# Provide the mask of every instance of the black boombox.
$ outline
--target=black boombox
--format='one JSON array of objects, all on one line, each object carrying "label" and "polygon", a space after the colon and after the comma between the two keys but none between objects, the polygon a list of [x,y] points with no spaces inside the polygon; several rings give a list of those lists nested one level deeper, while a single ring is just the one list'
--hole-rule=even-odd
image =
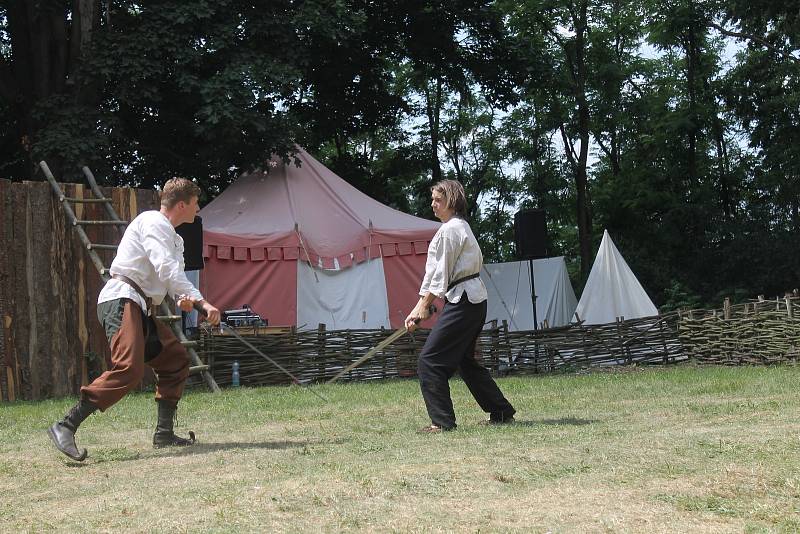
[{"label": "black boombox", "polygon": [[255,327],[268,326],[268,321],[262,318],[251,309],[249,305],[245,304],[239,309],[226,310],[222,312],[222,321],[230,327]]}]

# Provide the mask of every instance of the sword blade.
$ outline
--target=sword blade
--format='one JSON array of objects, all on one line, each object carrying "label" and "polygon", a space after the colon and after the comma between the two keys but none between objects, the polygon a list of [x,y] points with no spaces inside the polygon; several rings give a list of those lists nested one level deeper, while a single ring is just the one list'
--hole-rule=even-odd
[{"label": "sword blade", "polygon": [[373,357],[375,354],[389,345],[397,339],[408,332],[407,326],[397,330],[392,334],[369,350],[366,354],[350,364],[343,369],[327,382],[327,384],[331,384],[335,382],[344,375],[351,371]]},{"label": "sword blade", "polygon": [[224,328],[237,339],[259,355],[271,363],[285,374],[292,379],[294,383],[306,389],[325,402],[329,402],[329,400],[306,384],[304,384],[294,375],[276,361],[265,354],[241,336],[231,327],[224,322],[220,322],[220,328]]}]

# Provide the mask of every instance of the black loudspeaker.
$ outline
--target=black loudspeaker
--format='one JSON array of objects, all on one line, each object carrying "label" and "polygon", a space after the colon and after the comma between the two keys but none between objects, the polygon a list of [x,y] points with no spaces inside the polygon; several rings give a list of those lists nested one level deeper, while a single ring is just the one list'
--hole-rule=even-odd
[{"label": "black loudspeaker", "polygon": [[540,209],[530,209],[517,212],[514,217],[514,232],[517,257],[520,260],[536,259],[547,257],[546,243],[547,237],[545,211]]},{"label": "black loudspeaker", "polygon": [[203,233],[202,220],[200,216],[196,216],[192,223],[185,223],[176,227],[176,232],[184,239],[184,252],[185,270],[190,271],[204,269],[203,254]]}]

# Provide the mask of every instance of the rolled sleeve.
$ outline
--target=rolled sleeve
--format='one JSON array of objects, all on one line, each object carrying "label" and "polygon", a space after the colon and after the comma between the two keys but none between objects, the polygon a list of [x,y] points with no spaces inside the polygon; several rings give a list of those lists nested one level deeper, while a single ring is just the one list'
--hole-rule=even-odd
[{"label": "rolled sleeve", "polygon": [[449,279],[457,258],[460,245],[459,241],[447,232],[443,226],[441,233],[432,241],[428,251],[428,257],[426,263],[426,271],[422,286],[420,290],[420,295],[424,295],[429,292],[439,298],[444,298],[449,283]]},{"label": "rolled sleeve", "polygon": [[187,279],[183,269],[182,252],[173,239],[177,236],[166,231],[165,227],[158,225],[151,226],[143,237],[142,245],[159,279],[167,288],[168,293],[173,296],[186,295],[198,300],[202,300],[202,295]]}]

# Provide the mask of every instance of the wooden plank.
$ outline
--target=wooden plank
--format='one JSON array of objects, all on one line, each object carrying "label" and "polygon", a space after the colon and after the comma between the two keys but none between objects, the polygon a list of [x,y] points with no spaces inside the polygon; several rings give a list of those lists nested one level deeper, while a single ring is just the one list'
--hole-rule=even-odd
[{"label": "wooden plank", "polygon": [[[274,335],[287,334],[292,331],[292,327],[286,326],[269,326],[265,327],[238,327],[233,329],[240,335],[253,335],[257,336],[264,335]],[[226,331],[221,331],[217,328],[212,330],[212,336],[220,336],[224,337],[231,336],[233,335]]]},{"label": "wooden plank", "polygon": [[129,208],[128,215],[126,220],[132,220],[138,215],[138,211],[137,192],[135,189],[129,188]]},{"label": "wooden plank", "polygon": [[[81,351],[80,366],[80,381],[81,385],[86,385],[89,383],[88,376],[88,368],[86,355],[89,349],[89,333],[87,325],[87,315],[86,270],[86,254],[77,254],[77,260],[78,282],[77,293],[78,315],[78,335],[80,342]],[[86,192],[82,184],[75,184],[74,197],[80,199],[85,198]],[[76,217],[83,218],[84,207],[82,203],[75,206]]]},{"label": "wooden plank", "polygon": [[7,384],[8,390],[7,388],[8,401],[12,402],[16,400],[14,370],[10,367],[6,367],[7,373]]}]

